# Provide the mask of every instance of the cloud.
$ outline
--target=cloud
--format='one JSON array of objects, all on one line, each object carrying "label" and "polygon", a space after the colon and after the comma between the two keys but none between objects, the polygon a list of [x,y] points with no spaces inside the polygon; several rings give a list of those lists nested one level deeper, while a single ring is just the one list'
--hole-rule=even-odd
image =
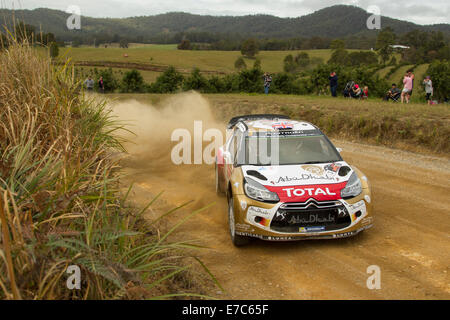
[{"label": "cloud", "polygon": [[162,1],[136,0],[99,0],[95,1],[89,0],[1,0],[2,5],[11,8],[14,4],[15,8],[33,9],[40,7],[46,7],[60,10],[64,10],[70,5],[79,5],[83,15],[95,17],[122,17],[152,15],[173,11],[181,11],[199,14],[223,15],[269,14],[284,17],[296,17],[308,14],[323,8],[338,4],[356,5],[366,10],[371,4],[379,7],[382,15],[421,24],[450,23],[450,9],[448,0],[436,0],[424,2],[423,0],[394,1],[390,0],[278,0],[169,0]]}]

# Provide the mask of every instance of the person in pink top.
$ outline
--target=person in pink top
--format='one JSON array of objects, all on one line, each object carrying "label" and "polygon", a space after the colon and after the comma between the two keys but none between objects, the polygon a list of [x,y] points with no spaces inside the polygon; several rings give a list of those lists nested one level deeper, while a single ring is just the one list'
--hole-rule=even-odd
[{"label": "person in pink top", "polygon": [[407,104],[409,101],[411,95],[413,83],[413,79],[410,77],[408,73],[404,76],[403,83],[403,89],[401,95],[401,101],[403,103],[405,99]]}]

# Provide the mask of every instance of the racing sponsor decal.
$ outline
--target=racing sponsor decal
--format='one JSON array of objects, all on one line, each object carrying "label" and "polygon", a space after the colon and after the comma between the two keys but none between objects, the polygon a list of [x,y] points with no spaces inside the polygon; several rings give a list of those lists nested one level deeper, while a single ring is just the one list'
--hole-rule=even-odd
[{"label": "racing sponsor decal", "polygon": [[301,168],[306,171],[317,176],[322,176],[324,173],[324,171],[322,167],[314,165],[305,165],[301,166]]},{"label": "racing sponsor decal", "polygon": [[322,180],[331,181],[337,180],[334,176],[328,175],[320,175],[318,176],[310,173],[308,174],[302,174],[299,176],[290,177],[288,176],[283,176],[274,181],[271,181],[271,184],[276,185],[281,184],[285,184],[290,182],[299,181],[318,181]]},{"label": "racing sponsor decal", "polygon": [[247,214],[250,215],[260,216],[270,218],[272,214],[271,210],[268,210],[263,208],[251,206],[252,207],[249,207]]},{"label": "racing sponsor decal", "polygon": [[279,197],[281,202],[304,202],[309,199],[313,198],[318,201],[326,201],[337,200],[341,199],[340,191],[346,186],[346,182],[340,182],[342,183],[331,184],[315,185],[295,186],[291,187],[285,186],[265,186],[269,191],[277,193]]},{"label": "racing sponsor decal", "polygon": [[270,131],[254,132],[254,136],[271,138],[269,137],[290,136],[303,136],[301,137],[308,136],[320,136],[322,135],[320,131],[318,130],[279,130],[275,131]]},{"label": "racing sponsor decal", "polygon": [[358,232],[355,232],[351,231],[353,232],[349,232],[341,233],[333,234],[333,238],[343,238],[350,237],[356,234]]},{"label": "racing sponsor decal", "polygon": [[373,218],[371,217],[367,217],[361,220],[361,225],[364,226],[370,225],[373,224]]},{"label": "racing sponsor decal", "polygon": [[319,226],[317,227],[300,227],[299,230],[300,233],[305,233],[316,232],[320,232],[325,231],[325,226]]},{"label": "racing sponsor decal", "polygon": [[339,164],[334,163],[330,164],[324,167],[324,169],[328,172],[333,173],[331,174],[336,174],[339,170],[341,167],[341,165]]},{"label": "racing sponsor decal", "polygon": [[362,207],[366,205],[365,204],[363,200],[360,201],[352,205],[349,205],[350,209],[353,212],[357,212],[355,211],[361,210]]},{"label": "racing sponsor decal", "polygon": [[292,225],[299,224],[305,224],[322,223],[326,223],[331,224],[336,222],[336,216],[331,214],[327,216],[319,216],[319,214],[310,214],[306,217],[298,215],[291,215],[287,222],[288,223]]},{"label": "racing sponsor decal", "polygon": [[239,223],[235,225],[235,229],[240,231],[247,232],[254,232],[254,230],[250,225],[244,224],[239,224]]},{"label": "racing sponsor decal", "polygon": [[277,123],[273,123],[272,126],[273,129],[293,129],[293,124],[289,122],[275,122]]},{"label": "racing sponsor decal", "polygon": [[257,234],[245,232],[240,232],[236,231],[236,234],[242,236],[252,237],[257,238],[262,240],[277,241],[289,241],[296,240],[296,238],[295,237],[277,236],[265,236]]}]

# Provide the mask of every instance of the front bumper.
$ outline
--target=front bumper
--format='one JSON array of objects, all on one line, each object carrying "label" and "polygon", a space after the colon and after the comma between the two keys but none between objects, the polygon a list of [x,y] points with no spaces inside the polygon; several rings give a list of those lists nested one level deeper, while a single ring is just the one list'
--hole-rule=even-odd
[{"label": "front bumper", "polygon": [[363,193],[357,197],[347,200],[320,202],[310,199],[304,203],[285,203],[269,204],[253,200],[244,195],[234,195],[234,207],[236,226],[236,234],[271,241],[290,241],[312,239],[333,239],[351,237],[366,229],[370,228],[373,224],[371,197],[369,189],[363,189]]}]

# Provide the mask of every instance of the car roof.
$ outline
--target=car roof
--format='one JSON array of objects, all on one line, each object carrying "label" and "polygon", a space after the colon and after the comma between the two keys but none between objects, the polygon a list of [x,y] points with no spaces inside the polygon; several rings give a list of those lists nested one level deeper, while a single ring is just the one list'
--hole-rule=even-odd
[{"label": "car roof", "polygon": [[309,123],[304,121],[290,120],[270,120],[262,119],[264,120],[247,121],[243,121],[247,127],[249,132],[260,131],[266,131],[271,132],[284,130],[301,131],[317,131],[317,127]]}]

